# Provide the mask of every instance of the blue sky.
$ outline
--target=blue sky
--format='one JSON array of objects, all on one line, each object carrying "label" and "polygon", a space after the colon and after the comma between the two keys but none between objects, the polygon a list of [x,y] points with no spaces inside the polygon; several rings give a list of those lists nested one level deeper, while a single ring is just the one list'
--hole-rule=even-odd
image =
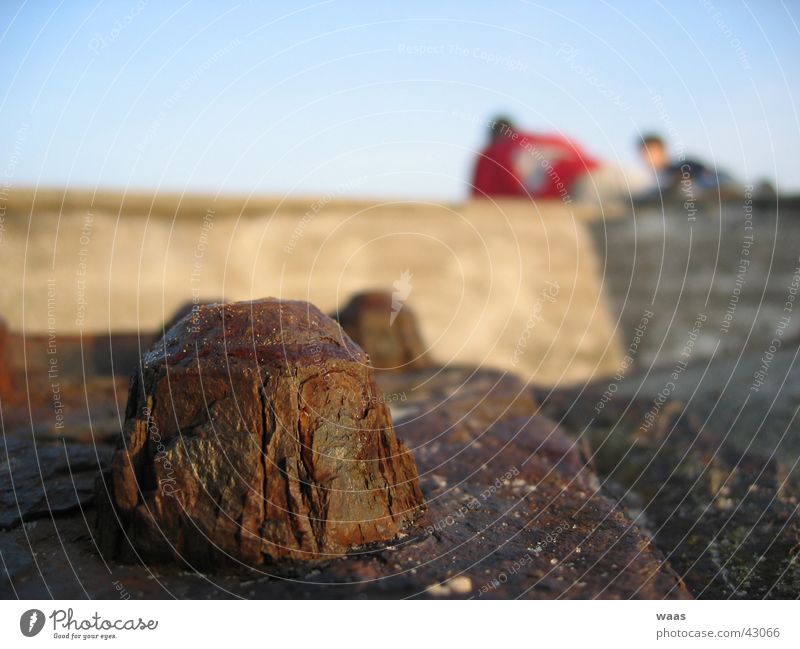
[{"label": "blue sky", "polygon": [[575,138],[598,157],[627,167],[640,164],[633,142],[640,131],[661,131],[688,154],[711,160],[742,178],[769,178],[786,191],[800,191],[800,31],[800,8],[796,2],[683,1],[679,2],[318,2],[189,2],[123,0],[100,2],[3,2],[0,8],[0,115],[0,170],[8,184],[307,194],[334,191],[355,195],[455,199],[465,196],[474,152],[484,142],[484,121],[497,112],[513,115],[528,130],[559,131]]}]

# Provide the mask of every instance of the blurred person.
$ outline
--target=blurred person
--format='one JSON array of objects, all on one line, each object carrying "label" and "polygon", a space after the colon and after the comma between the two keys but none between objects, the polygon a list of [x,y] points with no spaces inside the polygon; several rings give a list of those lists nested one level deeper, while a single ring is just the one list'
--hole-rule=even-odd
[{"label": "blurred person", "polygon": [[695,198],[711,192],[715,195],[719,192],[739,194],[741,190],[740,185],[728,174],[698,160],[689,158],[672,160],[665,142],[658,134],[645,134],[639,141],[640,152],[644,161],[654,174],[654,185],[645,197],[674,196],[684,198]]},{"label": "blurred person", "polygon": [[490,123],[488,144],[479,155],[475,165],[472,184],[472,196],[477,197],[516,197],[550,199],[559,198],[566,203],[572,202],[573,196],[572,192],[579,180],[600,167],[599,163],[574,142],[559,134],[537,134],[520,132],[508,117],[498,117]]}]

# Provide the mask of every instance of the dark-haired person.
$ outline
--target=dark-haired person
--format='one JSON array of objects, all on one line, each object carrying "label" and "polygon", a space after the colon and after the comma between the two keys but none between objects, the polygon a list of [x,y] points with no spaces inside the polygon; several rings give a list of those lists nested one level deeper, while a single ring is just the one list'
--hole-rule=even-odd
[{"label": "dark-haired person", "polygon": [[697,160],[688,158],[672,160],[665,142],[659,135],[648,134],[641,137],[639,144],[642,157],[655,174],[656,187],[648,195],[654,198],[660,195],[668,197],[687,198],[699,198],[705,195],[716,194],[721,191],[725,193],[740,193],[741,187],[729,174]]},{"label": "dark-haired person", "polygon": [[475,165],[472,183],[472,195],[476,197],[504,197],[555,198],[571,203],[573,189],[578,180],[599,167],[598,163],[571,140],[559,134],[537,134],[520,132],[508,117],[498,117],[490,123],[488,144],[479,155]]}]

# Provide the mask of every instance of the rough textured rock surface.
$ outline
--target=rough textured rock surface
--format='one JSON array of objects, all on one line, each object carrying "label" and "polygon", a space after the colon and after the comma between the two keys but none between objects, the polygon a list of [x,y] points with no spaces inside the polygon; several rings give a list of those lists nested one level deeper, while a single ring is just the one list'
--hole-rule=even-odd
[{"label": "rough textured rock surface", "polygon": [[[774,357],[769,378],[759,394],[749,392],[753,374],[760,367],[761,354],[688,366],[669,400],[657,411],[653,403],[666,383],[673,380],[671,366],[634,373],[619,382],[612,399],[607,401],[607,381],[541,395],[546,413],[572,430],[581,430],[593,468],[602,478],[605,492],[617,498],[634,516],[638,526],[646,530],[695,597],[717,599],[796,599],[800,593],[800,444],[797,432],[797,398],[800,376],[796,348],[779,351]],[[599,415],[596,410],[597,403],[605,403]]]},{"label": "rough textured rock surface", "polygon": [[[124,417],[127,381],[97,375],[84,379],[67,367],[71,341],[58,340],[66,427],[55,430],[50,385],[45,372],[29,373],[31,408],[3,408],[3,445],[11,457],[8,471],[0,471],[0,492],[16,495],[24,514],[9,516],[0,532],[0,597],[60,598],[470,598],[796,598],[800,590],[797,436],[795,423],[800,376],[794,347],[776,354],[764,392],[741,407],[762,355],[690,366],[645,435],[639,429],[673,367],[626,377],[598,417],[595,408],[608,388],[608,381],[559,391],[535,390],[510,375],[474,367],[434,367],[419,371],[378,373],[376,379],[391,410],[397,432],[414,451],[427,508],[422,517],[393,543],[364,548],[319,564],[295,562],[198,572],[186,570],[179,562],[105,561],[98,556],[99,534],[93,523],[96,509],[105,505],[84,488],[95,457],[106,468]],[[44,476],[43,485],[30,442],[32,431]],[[139,347],[137,341],[117,336],[113,346]],[[65,498],[73,479],[80,498]],[[727,380],[740,391],[719,395]],[[44,467],[58,462],[51,478]]]},{"label": "rough textured rock surface", "polygon": [[391,292],[373,291],[355,295],[338,314],[338,321],[349,336],[367,352],[374,367],[383,370],[406,371],[428,367],[432,364],[421,335],[416,317],[412,309],[401,301],[393,297]]},{"label": "rough textured rock surface", "polygon": [[111,455],[109,447],[94,448],[89,445],[54,445],[43,441],[36,445],[29,437],[9,437],[0,446],[0,484],[7,488],[0,489],[0,530],[13,528],[20,523],[55,516],[78,510],[93,501],[95,476],[99,468],[108,465]]},{"label": "rough textured rock surface", "polygon": [[428,506],[422,518],[393,544],[359,550],[345,557],[318,564],[295,562],[220,570],[199,574],[173,562],[152,566],[139,561],[103,563],[96,553],[97,532],[89,523],[92,511],[74,511],[28,523],[0,533],[0,547],[8,576],[0,581],[0,597],[135,598],[495,598],[686,598],[689,593],[648,537],[632,522],[623,506],[605,495],[592,470],[583,461],[575,440],[554,422],[536,414],[536,402],[523,382],[497,372],[463,366],[408,373],[381,373],[377,379],[387,394],[405,394],[408,399],[390,401],[398,431],[414,449]]},{"label": "rough textured rock surface", "polygon": [[[423,501],[413,457],[395,435],[388,409],[376,385],[366,354],[342,332],[337,324],[309,303],[269,300],[200,307],[180,321],[144,356],[141,370],[131,383],[122,445],[114,455],[111,470],[97,486],[101,495],[97,523],[100,543],[107,554],[129,560],[136,557],[151,561],[181,559],[194,566],[212,566],[233,561],[255,566],[275,559],[321,560],[343,555],[355,547],[393,539],[419,515]],[[115,528],[118,515],[125,534]]]},{"label": "rough textured rock surface", "polygon": [[196,312],[202,307],[214,305],[220,305],[224,303],[224,299],[210,300],[188,301],[181,304],[168,319],[166,319],[162,327],[156,334],[159,339],[164,335],[184,318]]}]

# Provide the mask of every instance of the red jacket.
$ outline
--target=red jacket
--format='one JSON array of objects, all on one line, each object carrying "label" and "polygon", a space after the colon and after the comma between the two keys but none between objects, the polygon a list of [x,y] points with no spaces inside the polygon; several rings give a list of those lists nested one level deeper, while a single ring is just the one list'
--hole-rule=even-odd
[{"label": "red jacket", "polygon": [[480,155],[476,164],[473,181],[472,194],[477,197],[520,197],[543,198],[568,198],[576,181],[587,172],[595,169],[600,165],[578,146],[565,137],[555,134],[539,135],[513,131],[508,134],[497,136]]}]

